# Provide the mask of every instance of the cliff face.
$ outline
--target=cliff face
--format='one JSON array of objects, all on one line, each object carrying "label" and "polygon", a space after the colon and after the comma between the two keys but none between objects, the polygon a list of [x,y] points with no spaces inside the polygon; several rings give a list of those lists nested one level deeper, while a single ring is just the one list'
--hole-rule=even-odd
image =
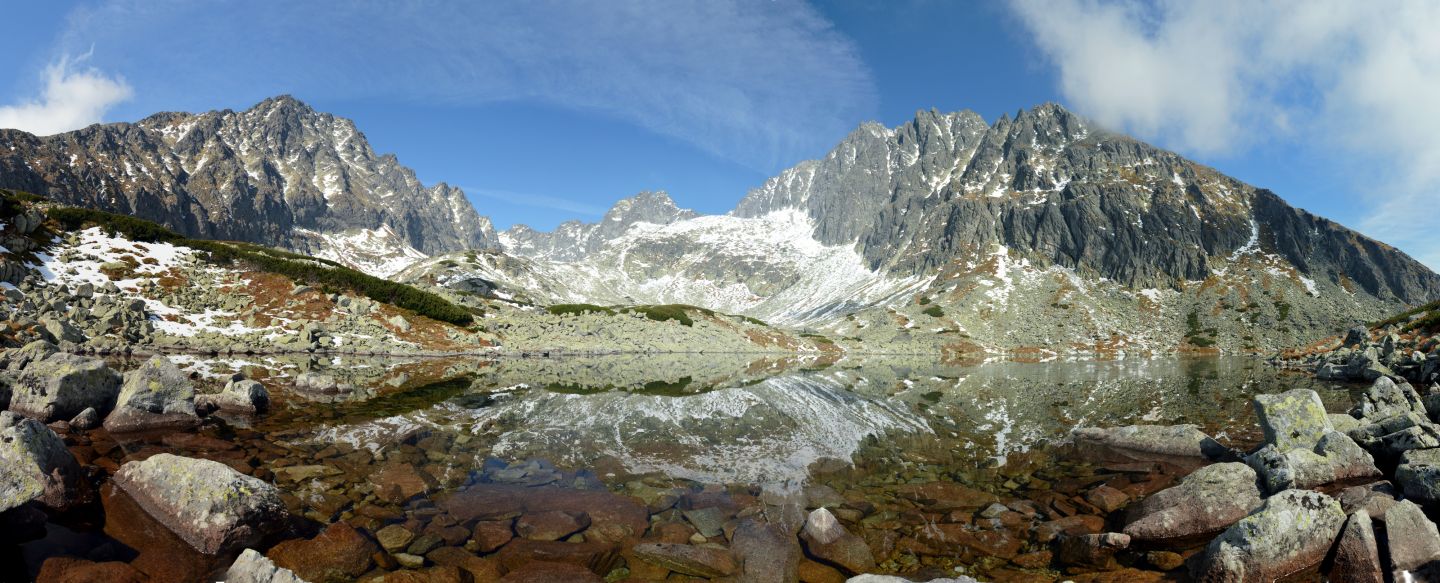
[{"label": "cliff face", "polygon": [[392,155],[377,155],[351,121],[318,112],[291,97],[277,97],[241,112],[217,111],[199,114],[161,113],[135,123],[102,124],[45,138],[13,130],[0,130],[0,187],[34,191],[64,203],[124,213],[160,222],[188,236],[257,242],[319,255],[362,257],[362,268],[378,262],[412,261],[421,255],[494,246],[497,238],[488,220],[478,215],[460,190],[444,184],[425,186]]},{"label": "cliff face", "polygon": [[933,271],[952,261],[973,259],[1000,245],[1042,265],[1058,265],[1139,288],[1176,286],[1176,282],[1203,280],[1236,251],[1250,247],[1282,256],[1309,278],[1354,282],[1370,295],[1411,303],[1440,295],[1440,278],[1406,255],[1341,226],[1293,208],[1272,193],[1245,184],[1164,150],[1096,128],[1057,105],[1047,104],[988,125],[971,111],[951,114],[920,112],[911,122],[891,130],[871,123],[856,130],[822,160],[801,163],[753,191],[734,210],[736,216],[755,217],[781,209],[800,209],[815,221],[814,238],[826,244],[854,244],[870,267],[898,274]]}]

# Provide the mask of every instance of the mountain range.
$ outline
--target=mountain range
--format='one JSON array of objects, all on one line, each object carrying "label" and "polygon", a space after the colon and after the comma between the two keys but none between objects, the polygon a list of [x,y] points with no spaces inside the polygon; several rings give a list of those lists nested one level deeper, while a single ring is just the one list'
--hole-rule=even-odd
[{"label": "mountain range", "polygon": [[831,335],[899,346],[918,334],[949,335],[957,346],[1050,350],[1206,349],[1255,350],[1281,347],[1440,296],[1440,276],[1393,248],[1289,205],[1275,194],[1119,133],[1110,132],[1052,103],[987,122],[975,112],[922,111],[898,128],[864,123],[822,158],[800,162],[747,193],[729,214],[705,216],[680,208],[663,192],[646,192],[620,201],[597,223],[566,222],[550,233],[518,225],[498,234],[458,190],[442,183],[426,187],[392,155],[377,155],[351,121],[315,111],[292,97],[277,97],[242,112],[163,113],[132,124],[107,124],[47,137],[0,129],[0,186],[38,192],[64,203],[135,214],[193,236],[258,242],[339,260],[379,275],[445,287],[483,281],[502,297],[536,303],[691,304]]}]

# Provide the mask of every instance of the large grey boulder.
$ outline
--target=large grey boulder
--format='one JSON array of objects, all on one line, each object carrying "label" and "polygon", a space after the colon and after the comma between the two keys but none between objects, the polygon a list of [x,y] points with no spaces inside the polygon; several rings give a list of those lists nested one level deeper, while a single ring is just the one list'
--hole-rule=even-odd
[{"label": "large grey boulder", "polygon": [[1406,497],[1430,504],[1440,503],[1440,449],[1413,449],[1404,453],[1395,472],[1395,481],[1402,489]]},{"label": "large grey boulder", "polygon": [[1297,448],[1311,450],[1326,433],[1333,430],[1322,401],[1316,391],[1305,389],[1297,389],[1282,393],[1257,395],[1252,402],[1267,443],[1282,452]]},{"label": "large grey boulder", "polygon": [[1426,408],[1419,394],[1407,383],[1398,384],[1386,376],[1375,380],[1371,387],[1362,395],[1350,412],[1351,416],[1360,419],[1379,419],[1413,412],[1422,415],[1426,415]]},{"label": "large grey boulder", "polygon": [[52,354],[59,352],[59,348],[52,343],[44,340],[36,340],[16,349],[7,350],[0,354],[0,366],[8,371],[18,373],[31,363],[45,358]]},{"label": "large grey boulder", "polygon": [[276,566],[269,558],[253,549],[245,549],[226,572],[223,580],[227,583],[309,583],[299,577],[291,570]]},{"label": "large grey boulder", "polygon": [[1243,463],[1231,462],[1206,466],[1188,475],[1178,484],[1144,499],[1132,507],[1130,520],[1122,532],[1138,542],[1173,542],[1201,540],[1224,530],[1262,505],[1262,498],[1255,471]]},{"label": "large grey boulder", "polygon": [[1270,444],[1246,458],[1246,462],[1255,469],[1266,492],[1274,493],[1290,489],[1307,489],[1338,482],[1377,477],[1382,474],[1375,465],[1373,457],[1346,435],[1335,431],[1329,431],[1323,435],[1311,449],[1293,449],[1283,452]]},{"label": "large grey boulder", "polygon": [[1324,559],[1342,528],[1346,517],[1337,501],[1321,493],[1301,490],[1287,490],[1267,499],[1261,508],[1233,525],[1208,545],[1195,573],[1197,581],[1208,583],[1237,583],[1255,581],[1274,581],[1318,564]]},{"label": "large grey boulder", "polygon": [[213,461],[181,457],[170,454],[159,454],[145,460],[126,463],[113,478],[114,484],[132,497],[149,514],[202,553],[217,554],[239,547],[259,544],[265,537],[285,527],[286,510],[275,487],[261,480],[241,474],[226,465]]},{"label": "large grey boulder", "polygon": [[9,409],[45,422],[70,419],[91,406],[102,413],[110,411],[118,394],[122,376],[108,367],[104,360],[63,353],[51,353],[27,364],[18,374]]},{"label": "large grey boulder", "polygon": [[1435,524],[1429,520],[1418,505],[1406,500],[1393,505],[1384,516],[1388,554],[1395,581],[1434,581],[1440,574],[1440,535]]},{"label": "large grey boulder", "polygon": [[60,437],[37,420],[20,417],[8,411],[0,413],[0,513],[33,500],[53,510],[63,511],[85,501],[88,496],[88,489],[79,465]]},{"label": "large grey boulder", "polygon": [[162,429],[184,429],[194,427],[199,421],[194,402],[195,394],[193,384],[185,373],[163,356],[157,355],[149,359],[140,367],[124,375],[124,379],[114,411],[105,419],[104,426],[108,431],[116,433]]},{"label": "large grey boulder", "polygon": [[227,383],[220,393],[207,395],[200,395],[196,397],[197,407],[209,410],[219,410],[232,413],[253,414],[267,410],[270,404],[270,396],[267,389],[259,382],[247,379],[233,379]]}]

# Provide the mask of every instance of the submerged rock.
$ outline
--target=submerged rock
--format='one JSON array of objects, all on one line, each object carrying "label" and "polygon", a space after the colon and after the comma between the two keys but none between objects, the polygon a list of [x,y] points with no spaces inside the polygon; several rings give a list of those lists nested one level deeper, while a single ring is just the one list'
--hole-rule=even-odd
[{"label": "submerged rock", "polygon": [[207,554],[215,554],[239,547],[259,544],[265,537],[285,528],[286,510],[275,487],[261,480],[240,474],[228,466],[213,461],[188,458],[162,453],[144,460],[125,463],[113,479],[114,484],[132,497],[146,512],[196,549]]},{"label": "submerged rock", "polygon": [[271,549],[266,555],[277,565],[289,569],[302,578],[313,583],[325,583],[352,580],[369,571],[374,564],[372,556],[380,549],[374,542],[345,522],[335,522],[312,539],[296,539],[282,542]]},{"label": "submerged rock", "polygon": [[1312,450],[1325,434],[1333,430],[1321,399],[1315,391],[1306,389],[1298,389],[1271,395],[1262,394],[1254,397],[1253,404],[1267,443],[1284,452],[1294,449]]},{"label": "submerged rock", "polygon": [[787,583],[798,580],[798,569],[801,556],[799,545],[794,536],[775,525],[765,524],[752,519],[745,519],[736,526],[733,536],[732,550],[744,566],[736,580],[746,583]]},{"label": "submerged rock", "polygon": [[1091,446],[1101,448],[1102,453],[1111,453],[1120,458],[1144,461],[1172,461],[1176,458],[1187,458],[1206,461],[1228,461],[1235,458],[1234,452],[1203,432],[1195,425],[1134,425],[1121,427],[1101,428],[1078,428],[1072,432],[1075,441],[1084,448]]},{"label": "submerged rock", "polygon": [[1187,476],[1178,485],[1156,493],[1133,506],[1134,516],[1121,532],[1139,541],[1154,542],[1172,542],[1198,540],[1220,532],[1263,505],[1255,471],[1244,463],[1232,462],[1206,466]]},{"label": "submerged rock", "polygon": [[810,513],[801,531],[801,537],[810,555],[820,560],[840,567],[852,574],[875,570],[876,563],[872,551],[863,539],[844,528],[830,511],[824,508],[818,508]]},{"label": "submerged rock", "polygon": [[740,568],[731,551],[721,549],[681,544],[655,543],[635,545],[632,551],[635,556],[644,561],[684,575],[709,578],[727,577],[733,574]]},{"label": "submerged rock", "polygon": [[116,433],[162,429],[186,429],[198,425],[199,419],[194,402],[195,396],[194,387],[188,376],[165,357],[156,354],[140,367],[124,375],[124,379],[114,411],[104,420],[106,430]]},{"label": "submerged rock", "polygon": [[1311,491],[1287,490],[1267,499],[1260,509],[1236,523],[1209,544],[1195,574],[1198,582],[1221,583],[1256,581],[1273,581],[1319,564],[1325,557],[1347,519],[1338,502],[1326,495]]},{"label": "submerged rock", "polygon": [[109,368],[103,360],[56,352],[29,363],[18,376],[13,388],[10,406],[11,410],[40,420],[46,423],[57,420],[69,420],[88,408],[94,408],[101,413],[110,411],[117,397],[121,381],[120,374]]}]

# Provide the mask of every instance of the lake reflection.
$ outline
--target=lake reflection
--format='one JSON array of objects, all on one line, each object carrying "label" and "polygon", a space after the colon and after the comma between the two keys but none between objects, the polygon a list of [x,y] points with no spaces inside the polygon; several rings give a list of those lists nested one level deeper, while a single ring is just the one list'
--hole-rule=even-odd
[{"label": "lake reflection", "polygon": [[[589,358],[518,359],[484,362],[428,361],[407,364],[342,362],[330,368],[316,362],[274,366],[276,382],[304,367],[338,376],[355,375],[350,400],[327,404],[304,398],[280,399],[292,408],[269,422],[283,426],[303,422],[308,430],[290,426],[285,433],[298,445],[342,441],[374,451],[418,429],[462,435],[469,460],[491,456],[506,460],[543,459],[572,468],[598,467],[615,474],[652,475],[710,483],[799,484],[811,480],[816,469],[851,465],[877,471],[920,465],[985,472],[1004,467],[1015,456],[1064,439],[1074,426],[1195,423],[1224,441],[1243,446],[1258,439],[1249,396],[1301,387],[1314,388],[1338,411],[1350,401],[1346,387],[1280,371],[1249,357],[1028,363],[1000,362],[963,366],[900,358],[848,358],[833,362],[804,359],[754,359],[737,355],[627,355]],[[317,409],[330,420],[314,427]],[[446,390],[436,391],[437,381],[449,378]]]}]

